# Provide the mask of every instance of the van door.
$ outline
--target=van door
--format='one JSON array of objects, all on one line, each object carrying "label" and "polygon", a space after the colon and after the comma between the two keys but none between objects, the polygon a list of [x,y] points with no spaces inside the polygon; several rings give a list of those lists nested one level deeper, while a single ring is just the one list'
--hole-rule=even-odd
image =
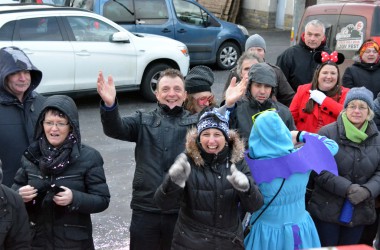
[{"label": "van door", "polygon": [[191,2],[180,0],[173,0],[174,9],[177,18],[175,26],[176,28],[175,35],[175,39],[184,43],[187,45],[192,63],[203,63],[213,61],[215,61],[217,46],[216,46],[218,35],[221,30],[220,23],[211,16],[202,8]]}]

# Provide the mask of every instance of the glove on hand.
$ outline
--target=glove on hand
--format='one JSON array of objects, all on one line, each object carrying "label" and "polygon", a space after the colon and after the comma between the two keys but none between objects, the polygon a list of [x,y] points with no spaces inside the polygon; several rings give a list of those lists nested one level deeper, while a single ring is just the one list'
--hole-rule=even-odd
[{"label": "glove on hand", "polygon": [[321,105],[326,97],[326,95],[322,92],[318,90],[309,90],[310,94],[310,99],[312,99],[320,105]]},{"label": "glove on hand", "polygon": [[248,191],[250,187],[249,181],[246,175],[244,174],[236,168],[235,164],[232,164],[230,169],[231,173],[231,175],[229,175],[226,177],[227,179],[232,185],[235,189],[239,191],[244,192]]},{"label": "glove on hand", "polygon": [[174,163],[170,168],[168,173],[172,181],[179,186],[183,188],[185,187],[185,184],[188,177],[190,175],[191,169],[190,163],[188,162],[187,157],[185,153],[181,153],[176,159]]},{"label": "glove on hand", "polygon": [[347,197],[352,204],[355,205],[359,204],[360,203],[366,199],[370,197],[370,193],[368,189],[357,184],[353,184],[349,186],[347,193]]}]

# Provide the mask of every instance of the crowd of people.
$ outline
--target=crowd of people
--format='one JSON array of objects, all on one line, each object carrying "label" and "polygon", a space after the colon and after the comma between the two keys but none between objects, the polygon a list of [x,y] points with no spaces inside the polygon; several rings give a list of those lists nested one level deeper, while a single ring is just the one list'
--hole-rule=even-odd
[{"label": "crowd of people", "polygon": [[[325,26],[320,20],[313,20],[307,23],[300,42],[286,50],[278,56],[276,65],[265,62],[266,42],[258,33],[248,38],[244,52],[226,81],[222,101],[219,105],[212,90],[214,73],[208,66],[194,66],[184,78],[179,70],[170,68],[161,72],[155,91],[157,106],[151,111],[137,111],[132,115],[122,117],[112,76],[105,77],[100,71],[95,84],[100,98],[100,119],[105,136],[135,144],[135,168],[132,185],[130,240],[130,250],[153,249],[169,250],[188,249],[301,249],[364,243],[379,249],[379,237],[380,163],[380,88],[377,82],[380,65],[380,48],[376,41],[368,39],[359,47],[355,63],[341,73],[338,66],[345,60],[343,55],[326,47]],[[43,76],[23,51],[16,47],[0,48],[0,112],[3,116],[0,133],[0,212],[0,249],[95,249],[92,232],[91,214],[102,212],[108,208],[111,196],[107,183],[103,159],[98,150],[82,143],[78,110],[73,99],[64,95],[42,96],[35,91]]]}]

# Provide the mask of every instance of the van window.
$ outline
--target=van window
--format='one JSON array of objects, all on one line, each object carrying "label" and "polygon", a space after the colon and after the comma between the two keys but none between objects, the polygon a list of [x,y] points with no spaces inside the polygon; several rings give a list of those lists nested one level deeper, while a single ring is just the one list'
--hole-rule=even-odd
[{"label": "van window", "polygon": [[103,6],[103,16],[117,23],[134,23],[135,18],[134,17],[134,13],[133,0],[120,0],[112,1],[114,0],[110,0],[106,2],[105,2]]},{"label": "van window", "polygon": [[16,21],[12,21],[3,25],[0,30],[0,41],[11,41],[12,39],[14,29]]},{"label": "van window", "polygon": [[317,19],[323,22],[326,28],[326,44],[331,50],[335,50],[343,54],[347,58],[353,58],[357,50],[358,50],[365,38],[365,32],[367,24],[366,22],[366,18],[362,16],[342,15],[316,15],[312,16],[308,16],[304,21],[301,28],[303,32],[306,25],[310,20]]},{"label": "van window", "polygon": [[174,0],[173,2],[177,18],[181,21],[183,22],[191,25],[204,26],[204,22],[207,17],[207,13],[202,9],[196,5],[189,2],[178,0]]}]

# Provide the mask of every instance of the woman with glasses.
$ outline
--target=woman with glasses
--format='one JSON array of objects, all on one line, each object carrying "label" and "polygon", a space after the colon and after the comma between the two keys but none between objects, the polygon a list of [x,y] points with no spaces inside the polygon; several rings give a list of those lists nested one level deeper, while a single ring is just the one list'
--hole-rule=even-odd
[{"label": "woman with glasses", "polygon": [[325,170],[314,178],[315,186],[308,206],[308,210],[314,219],[320,238],[322,246],[354,245],[359,242],[365,225],[372,224],[376,220],[375,199],[380,193],[380,137],[376,126],[373,120],[374,110],[373,93],[364,87],[358,88],[354,87],[348,92],[343,109],[336,122],[332,123],[321,128],[319,134],[336,141],[339,146],[339,150],[335,157],[338,168],[339,175],[337,176]]},{"label": "woman with glasses", "polygon": [[78,110],[73,100],[69,97],[61,95],[48,97],[44,103],[35,128],[34,140],[25,151],[21,160],[21,166],[16,175],[12,188],[20,194],[25,204],[29,217],[32,234],[32,249],[94,249],[92,230],[91,214],[104,211],[108,207],[110,200],[110,195],[103,167],[103,159],[98,151],[81,143],[81,138],[79,126]]},{"label": "woman with glasses", "polygon": [[343,75],[342,80],[343,86],[350,88],[355,87],[359,87],[363,86],[370,90],[373,94],[376,97],[380,91],[380,62],[379,64],[380,56],[380,48],[377,42],[371,39],[365,40],[355,55],[353,65],[347,67]]},{"label": "woman with glasses", "polygon": [[344,62],[344,55],[335,51],[329,55],[327,52],[319,52],[315,53],[314,60],[321,65],[316,69],[311,83],[300,85],[289,107],[295,122],[297,129],[310,132],[315,133],[323,126],[335,121],[343,108],[343,104],[347,93],[349,89],[341,86],[340,79],[340,75],[338,65]]}]

